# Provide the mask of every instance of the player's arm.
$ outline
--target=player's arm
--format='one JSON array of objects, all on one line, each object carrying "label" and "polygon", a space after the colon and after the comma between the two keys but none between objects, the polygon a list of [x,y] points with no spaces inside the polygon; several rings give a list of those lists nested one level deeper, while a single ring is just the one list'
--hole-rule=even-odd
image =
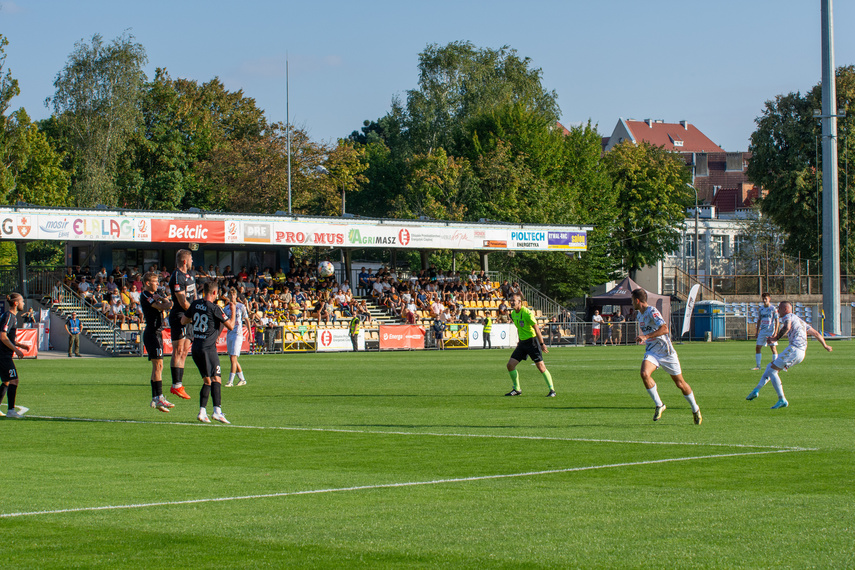
[{"label": "player's arm", "polygon": [[13,343],[8,337],[7,332],[0,332],[0,341],[16,354],[19,358],[23,358],[24,355],[21,349],[28,350],[30,346],[22,343]]},{"label": "player's arm", "polygon": [[641,335],[637,336],[636,340],[637,344],[641,344],[651,339],[666,335],[670,332],[667,323],[663,323],[657,330],[653,332],[648,335]]},{"label": "player's arm", "polygon": [[180,321],[182,325],[186,325],[192,322],[192,317],[193,316],[188,313],[184,313],[183,315],[182,313],[181,321]]},{"label": "player's arm", "polygon": [[185,311],[189,310],[190,306],[190,302],[187,300],[186,291],[174,291],[174,296],[178,303],[179,308]]},{"label": "player's arm", "polygon": [[155,296],[152,301],[150,306],[159,311],[163,311],[170,310],[173,305],[171,299],[165,299],[158,296]]},{"label": "player's arm", "polygon": [[788,334],[792,326],[792,322],[788,321],[784,326],[773,335],[767,338],[767,344],[771,344],[773,342],[777,342],[781,338],[787,334]]},{"label": "player's arm", "polygon": [[815,337],[822,345],[828,352],[832,352],[833,350],[826,342],[822,334],[816,330],[809,326],[807,328],[807,333]]},{"label": "player's arm", "polygon": [[[229,303],[229,310],[230,314],[229,318],[224,321],[224,325],[230,332],[234,327],[236,322],[237,316],[236,295],[236,291],[231,291],[228,299]],[[223,312],[221,316],[226,316]]]}]

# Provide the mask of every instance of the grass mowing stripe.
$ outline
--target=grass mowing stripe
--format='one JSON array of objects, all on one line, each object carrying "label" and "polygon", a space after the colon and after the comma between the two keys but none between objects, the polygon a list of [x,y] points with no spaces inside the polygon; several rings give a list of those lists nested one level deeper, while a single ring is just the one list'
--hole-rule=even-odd
[{"label": "grass mowing stripe", "polygon": [[198,427],[205,427],[211,429],[239,429],[295,431],[341,433],[358,434],[439,437],[476,438],[527,440],[596,443],[658,445],[702,446],[775,450],[788,451],[818,451],[820,448],[809,448],[794,446],[780,446],[716,443],[690,442],[668,442],[604,439],[582,438],[568,438],[548,436],[533,436],[498,434],[474,434],[390,431],[376,430],[361,430],[337,428],[315,428],[280,426],[247,426],[231,424],[219,427],[209,424],[189,422],[170,422],[135,420],[124,420],[70,417],[32,415],[29,417],[49,420],[100,423],[140,424],[145,425],[168,425]]},{"label": "grass mowing stripe", "polygon": [[412,482],[390,483],[383,484],[309,490],[229,497],[219,497],[166,502],[158,502],[123,505],[115,505],[14,513],[0,513],[0,518],[13,518],[31,516],[112,510],[120,510],[219,502],[247,500],[358,491],[470,482],[511,478],[527,477],[596,470],[710,459],[806,451],[801,449],[778,449],[776,450],[745,452],[662,459],[547,470],[520,473],[502,474]]}]

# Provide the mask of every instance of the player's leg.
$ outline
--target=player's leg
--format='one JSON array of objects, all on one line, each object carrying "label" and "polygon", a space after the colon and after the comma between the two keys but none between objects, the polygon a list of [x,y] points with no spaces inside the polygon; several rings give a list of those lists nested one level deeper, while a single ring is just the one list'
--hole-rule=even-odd
[{"label": "player's leg", "polygon": [[762,359],[762,352],[763,344],[760,337],[758,337],[756,345],[755,356],[755,368],[752,370],[760,370],[760,367]]},{"label": "player's leg", "polygon": [[240,352],[238,347],[237,355],[236,353],[235,357],[235,361],[237,369],[237,376],[239,379],[237,386],[242,386],[246,384],[246,382],[242,368],[239,361]]},{"label": "player's leg", "polygon": [[658,362],[654,361],[652,356],[646,355],[641,364],[640,374],[643,384],[649,395],[654,402],[655,406],[654,416],[653,420],[658,422],[666,408],[659,395],[656,384],[652,377],[652,373],[658,368]]},{"label": "player's leg", "polygon": [[16,406],[16,397],[19,379],[18,380],[16,369],[13,376],[8,384],[6,394],[8,407],[6,417],[11,418],[22,418],[24,414],[28,411],[28,408],[20,406]]},{"label": "player's leg", "polygon": [[773,405],[771,409],[777,409],[789,406],[788,405],[788,401],[786,400],[781,380],[778,372],[783,369],[772,363],[770,366],[769,377],[778,396],[778,400],[775,405]]}]

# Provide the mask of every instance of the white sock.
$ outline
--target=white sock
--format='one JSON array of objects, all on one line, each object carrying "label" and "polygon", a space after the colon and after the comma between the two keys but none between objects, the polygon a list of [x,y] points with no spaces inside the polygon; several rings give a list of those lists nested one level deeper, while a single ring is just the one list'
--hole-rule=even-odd
[{"label": "white sock", "polygon": [[230,373],[229,376],[228,382],[229,384],[233,383],[233,382],[235,375],[234,373]]},{"label": "white sock", "polygon": [[240,379],[241,380],[245,380],[243,372],[241,371],[242,372],[238,372],[237,374]]},{"label": "white sock", "polygon": [[213,412],[215,414],[222,414],[221,408],[217,406],[215,406]]},{"label": "white sock", "polygon": [[200,412],[199,415],[202,416],[207,416],[207,413],[206,408],[200,408]]},{"label": "white sock", "polygon": [[774,388],[778,395],[779,399],[785,399],[785,397],[781,381],[777,370],[772,369],[770,374],[772,383]]},{"label": "white sock", "polygon": [[695,412],[699,411],[699,408],[695,400],[693,393],[691,393],[687,395],[684,395],[684,397],[690,404],[693,412]]},{"label": "white sock", "polygon": [[773,371],[771,362],[766,368],[758,384],[755,389],[759,392],[759,390],[765,386],[768,382],[770,378]]},{"label": "white sock", "polygon": [[655,385],[651,388],[647,389],[648,394],[650,395],[654,402],[657,407],[661,407],[663,404],[658,394],[657,386]]},{"label": "white sock", "polygon": [[762,359],[762,355],[761,353],[757,353],[755,354],[756,362],[756,367],[759,368],[760,368],[761,363]]}]

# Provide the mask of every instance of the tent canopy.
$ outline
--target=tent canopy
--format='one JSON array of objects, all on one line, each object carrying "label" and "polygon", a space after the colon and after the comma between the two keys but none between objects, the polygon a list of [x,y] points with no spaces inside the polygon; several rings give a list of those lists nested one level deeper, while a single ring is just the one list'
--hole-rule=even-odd
[{"label": "tent canopy", "polygon": [[[631,295],[633,290],[641,287],[627,276],[612,289],[604,294],[593,297],[589,297],[587,301],[589,311],[607,305],[632,306],[632,302]],[[648,304],[657,308],[670,327],[671,308],[670,297],[653,293],[647,291],[648,299]]]}]

